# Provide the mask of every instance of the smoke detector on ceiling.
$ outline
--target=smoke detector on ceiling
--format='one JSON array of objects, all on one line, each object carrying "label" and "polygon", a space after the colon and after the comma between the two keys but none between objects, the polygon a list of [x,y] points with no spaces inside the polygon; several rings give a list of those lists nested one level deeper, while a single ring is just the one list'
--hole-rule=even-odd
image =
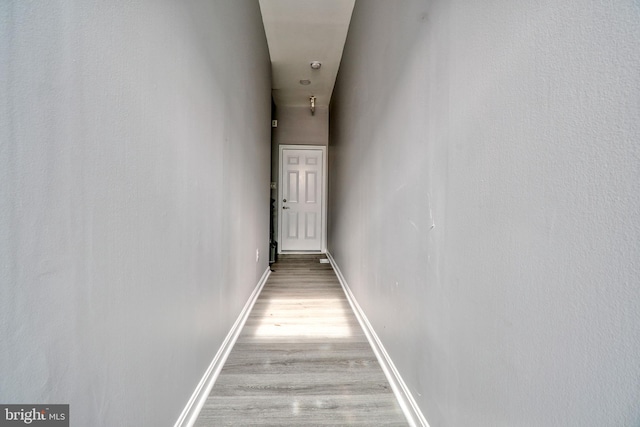
[{"label": "smoke detector on ceiling", "polygon": [[318,61],[314,61],[310,63],[310,65],[312,69],[316,70],[320,69],[322,65],[321,62]]}]

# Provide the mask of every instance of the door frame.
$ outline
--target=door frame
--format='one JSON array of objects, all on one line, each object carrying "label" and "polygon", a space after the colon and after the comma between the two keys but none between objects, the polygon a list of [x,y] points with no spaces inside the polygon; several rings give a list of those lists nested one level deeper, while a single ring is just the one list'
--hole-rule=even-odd
[{"label": "door frame", "polygon": [[[278,190],[278,200],[277,204],[278,208],[277,214],[278,220],[278,240],[281,244],[278,244],[278,254],[287,254],[322,253],[326,253],[327,247],[327,207],[328,185],[328,165],[327,146],[323,145],[285,145],[279,145],[278,160],[278,182],[277,186]],[[322,154],[322,173],[323,173],[321,197],[322,197],[321,206],[321,247],[320,251],[283,251],[281,243],[283,242],[282,235],[283,230],[282,225],[282,214],[283,203],[282,184],[283,162],[284,149],[305,150],[321,150]]]}]

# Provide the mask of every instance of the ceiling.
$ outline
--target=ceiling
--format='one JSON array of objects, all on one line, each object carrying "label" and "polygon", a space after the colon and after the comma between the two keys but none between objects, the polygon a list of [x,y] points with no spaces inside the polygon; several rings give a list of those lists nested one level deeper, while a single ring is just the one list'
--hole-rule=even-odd
[{"label": "ceiling", "polygon": [[[316,106],[321,107],[329,105],[341,58],[355,0],[259,0],[272,64],[272,81],[273,97],[277,106],[309,106],[309,99],[312,95],[316,97]],[[309,64],[314,61],[319,61],[322,65],[320,69],[314,71]],[[311,80],[309,85],[302,85],[299,80]]]}]

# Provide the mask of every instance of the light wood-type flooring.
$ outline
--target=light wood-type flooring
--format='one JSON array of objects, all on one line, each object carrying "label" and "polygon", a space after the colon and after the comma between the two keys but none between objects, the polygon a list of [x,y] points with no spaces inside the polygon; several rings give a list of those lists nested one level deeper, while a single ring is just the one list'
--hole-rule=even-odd
[{"label": "light wood-type flooring", "polygon": [[280,257],[263,289],[198,418],[195,426],[244,426],[257,425],[288,426],[292,425],[307,426],[326,425],[407,426],[406,420],[375,356],[350,306],[331,266],[318,261],[324,255],[289,255]]}]

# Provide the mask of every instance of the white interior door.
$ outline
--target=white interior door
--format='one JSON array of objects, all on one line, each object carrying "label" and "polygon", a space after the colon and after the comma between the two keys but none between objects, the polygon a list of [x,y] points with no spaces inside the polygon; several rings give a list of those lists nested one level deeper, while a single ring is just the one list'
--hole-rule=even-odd
[{"label": "white interior door", "polygon": [[324,207],[324,148],[318,147],[301,149],[297,148],[281,148],[280,165],[280,180],[279,223],[280,245],[281,251],[323,251],[324,223],[323,213]]}]

